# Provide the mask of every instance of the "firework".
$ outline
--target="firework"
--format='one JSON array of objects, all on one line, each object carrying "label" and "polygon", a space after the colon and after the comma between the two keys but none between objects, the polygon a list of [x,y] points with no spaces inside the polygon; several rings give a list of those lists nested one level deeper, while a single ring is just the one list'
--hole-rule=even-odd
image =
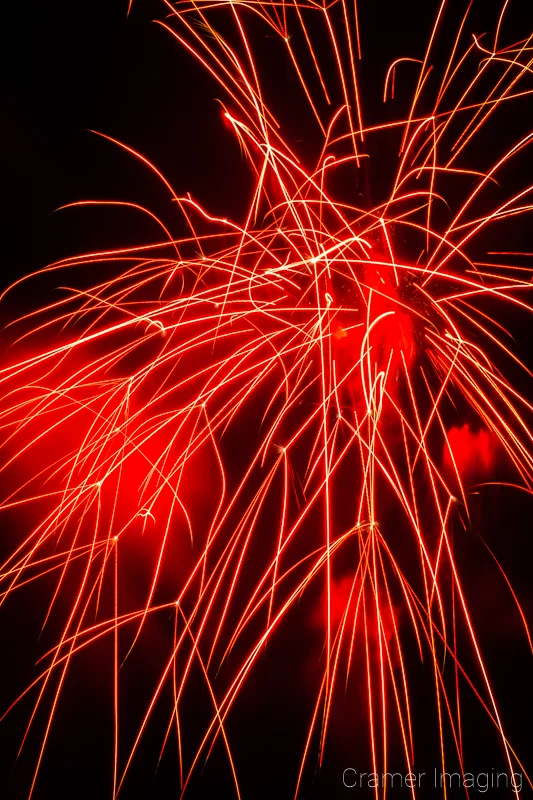
[{"label": "firework", "polygon": [[[30,707],[21,746],[37,747],[29,794],[33,794],[73,670],[95,648],[102,656],[113,715],[109,793],[121,793],[157,720],[160,758],[175,751],[179,786],[185,792],[207,759],[224,752],[237,796],[245,797],[232,741],[242,702],[265,658],[281,672],[290,668],[279,644],[289,637],[306,653],[300,678],[307,705],[297,724],[300,751],[291,792],[297,796],[339,731],[339,708],[343,708],[342,734],[369,756],[370,774],[384,776],[399,764],[410,775],[418,762],[413,663],[423,663],[434,701],[434,741],[442,774],[455,764],[467,787],[468,743],[463,732],[465,696],[474,696],[495,734],[507,772],[528,776],[502,715],[470,607],[469,582],[456,551],[474,537],[472,517],[472,487],[501,482],[529,494],[533,476],[532,407],[523,388],[530,375],[514,348],[505,320],[530,311],[531,270],[524,255],[485,245],[532,209],[527,178],[506,193],[505,174],[528,153],[533,134],[522,132],[499,153],[478,144],[508,109],[531,94],[532,35],[506,40],[507,2],[486,36],[472,35],[469,5],[451,35],[446,3],[435,4],[435,20],[424,52],[394,59],[382,80],[379,115],[365,88],[364,34],[356,3],[184,2],[166,5],[163,28],[210,75],[222,97],[220,122],[234,133],[254,180],[243,219],[220,219],[193,197],[176,192],[154,165],[125,145],[111,139],[155,173],[176,209],[178,236],[141,205],[120,204],[151,217],[159,237],[151,244],[85,254],[50,265],[50,274],[81,272],[106,276],[16,320],[2,371],[3,468],[8,488],[1,507],[25,530],[2,567],[2,601],[28,593],[44,604],[43,624],[56,638],[42,653],[34,680],[9,708]],[[305,122],[309,137],[302,144],[288,130],[287,95]],[[528,643],[528,625],[517,594],[494,556],[494,570],[512,599]],[[373,785],[375,797],[386,796],[387,779]],[[145,688],[136,704],[127,681]],[[272,87],[285,74],[291,93]],[[198,719],[190,725],[192,696]]]}]

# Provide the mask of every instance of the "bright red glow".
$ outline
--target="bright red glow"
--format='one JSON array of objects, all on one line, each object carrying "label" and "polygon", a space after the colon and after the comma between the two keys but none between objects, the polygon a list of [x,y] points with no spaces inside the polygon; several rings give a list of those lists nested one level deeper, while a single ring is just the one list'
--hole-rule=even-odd
[{"label": "bright red glow", "polygon": [[467,423],[460,427],[452,427],[447,435],[447,444],[444,450],[444,467],[450,471],[457,471],[463,480],[470,480],[488,475],[494,467],[496,459],[496,447],[494,439],[486,429],[481,428],[475,432]]}]

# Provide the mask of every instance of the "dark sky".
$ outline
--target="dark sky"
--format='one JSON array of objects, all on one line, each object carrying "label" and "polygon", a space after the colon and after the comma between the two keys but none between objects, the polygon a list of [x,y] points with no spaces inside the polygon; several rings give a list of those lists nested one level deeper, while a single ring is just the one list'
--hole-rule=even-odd
[{"label": "dark sky", "polygon": [[3,282],[63,255],[125,240],[132,220],[122,218],[120,213],[88,216],[76,211],[52,215],[62,204],[83,199],[122,199],[149,204],[158,213],[171,215],[166,196],[150,173],[116,148],[88,131],[96,130],[122,140],[155,162],[180,192],[197,191],[202,187],[206,202],[221,204],[220,188],[229,184],[233,168],[239,164],[238,148],[229,145],[221,156],[220,140],[231,138],[221,121],[220,107],[202,74],[165,31],[150,21],[162,16],[160,4],[153,0],[136,3],[128,19],[124,1],[104,0],[77,3],[55,0],[49,3],[11,3],[3,14],[1,91],[2,169]]}]

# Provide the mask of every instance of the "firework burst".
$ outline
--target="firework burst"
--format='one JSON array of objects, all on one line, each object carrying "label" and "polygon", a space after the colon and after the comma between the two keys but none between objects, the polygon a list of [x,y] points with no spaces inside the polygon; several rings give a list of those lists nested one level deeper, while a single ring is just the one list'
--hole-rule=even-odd
[{"label": "firework burst", "polygon": [[[464,695],[475,695],[499,742],[508,772],[526,773],[500,711],[469,606],[468,581],[456,556],[457,543],[471,536],[471,486],[502,480],[530,493],[533,476],[532,407],[521,388],[529,373],[516,354],[504,323],[510,314],[529,314],[531,271],[520,253],[486,252],[485,242],[532,209],[527,179],[512,193],[500,189],[504,176],[532,145],[533,133],[519,136],[495,158],[477,144],[499,115],[531,93],[532,37],[505,41],[506,3],[488,35],[471,35],[468,5],[450,37],[445,1],[439,5],[424,53],[395,60],[384,76],[379,122],[373,122],[363,86],[365,64],[356,2],[223,2],[187,1],[167,5],[163,27],[210,75],[223,95],[221,121],[234,133],[254,179],[247,211],[242,220],[220,219],[189,195],[181,196],[142,155],[115,141],[158,176],[188,231],[177,238],[148,208],[121,203],[151,217],[161,234],[154,244],[90,253],[51,265],[49,271],[105,272],[105,277],[17,320],[1,375],[4,472],[9,487],[1,507],[26,529],[1,568],[3,602],[22,592],[48,592],[43,621],[58,637],[41,659],[35,679],[14,705],[32,699],[24,740],[39,741],[29,793],[33,793],[69,677],[77,660],[97,646],[107,650],[113,715],[112,797],[122,791],[155,716],[161,721],[160,754],[177,745],[178,781],[183,791],[213,751],[225,750],[237,796],[243,796],[231,735],[242,695],[272,648],[279,671],[287,668],[276,640],[284,634],[310,650],[302,680],[311,703],[299,727],[300,755],[291,792],[300,793],[310,765],[321,763],[344,696],[344,724],[369,756],[372,774],[385,775],[394,763],[413,773],[417,748],[411,665],[420,658],[432,687],[439,768],[466,770],[462,717]],[[284,93],[272,89],[272,63],[294,82],[289,95],[309,124],[309,142],[297,145],[287,131]],[[150,689],[133,724],[126,677],[139,655],[150,656]],[[202,725],[188,725],[189,693],[201,694]],[[516,593],[506,583],[528,640],[528,627]],[[386,779],[374,796],[386,796]]]}]

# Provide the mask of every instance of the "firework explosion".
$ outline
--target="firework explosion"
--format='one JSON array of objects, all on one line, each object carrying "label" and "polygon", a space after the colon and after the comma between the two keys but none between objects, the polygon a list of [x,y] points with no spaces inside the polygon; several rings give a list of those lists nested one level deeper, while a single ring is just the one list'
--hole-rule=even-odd
[{"label": "firework explosion", "polygon": [[[187,232],[177,237],[148,209],[124,202],[135,213],[149,215],[160,233],[154,244],[86,254],[51,265],[50,270],[106,276],[16,320],[2,372],[3,510],[27,532],[17,540],[1,571],[3,603],[25,593],[39,593],[45,630],[54,631],[53,645],[43,648],[33,681],[9,709],[29,708],[21,744],[36,752],[28,795],[37,787],[67,686],[78,660],[98,648],[113,713],[108,793],[125,793],[128,779],[157,718],[159,753],[176,752],[177,785],[185,792],[209,758],[223,751],[237,797],[244,797],[232,741],[241,701],[266,657],[289,673],[279,641],[289,638],[306,653],[301,679],[308,704],[297,725],[299,756],[290,793],[298,795],[338,731],[339,708],[343,709],[342,735],[368,755],[369,771],[381,775],[400,763],[405,774],[415,771],[417,743],[412,664],[422,662],[432,695],[439,769],[467,770],[462,720],[465,697],[474,696],[493,731],[507,772],[527,775],[499,709],[468,600],[468,580],[455,552],[472,535],[472,486],[502,480],[529,494],[533,479],[532,407],[522,389],[530,373],[516,354],[504,321],[529,310],[531,271],[521,253],[487,252],[486,242],[532,209],[528,181],[505,195],[500,183],[531,145],[533,134],[519,136],[494,158],[478,144],[498,116],[531,93],[532,36],[505,40],[506,3],[488,35],[471,35],[468,5],[450,37],[446,3],[436,4],[434,25],[422,56],[396,59],[385,74],[379,123],[366,117],[364,40],[355,2],[185,2],[167,5],[163,28],[211,76],[222,96],[221,122],[235,135],[254,179],[246,215],[239,221],[218,218],[191,196],[180,196],[144,156],[115,141],[160,178]],[[309,144],[294,144],[280,92],[272,89],[272,64],[282,65],[309,126]],[[145,671],[143,696],[136,700],[127,684],[141,661]],[[530,633],[517,595],[503,576],[527,640]],[[190,726],[192,694],[198,717]],[[372,793],[384,798],[387,780]]]}]

